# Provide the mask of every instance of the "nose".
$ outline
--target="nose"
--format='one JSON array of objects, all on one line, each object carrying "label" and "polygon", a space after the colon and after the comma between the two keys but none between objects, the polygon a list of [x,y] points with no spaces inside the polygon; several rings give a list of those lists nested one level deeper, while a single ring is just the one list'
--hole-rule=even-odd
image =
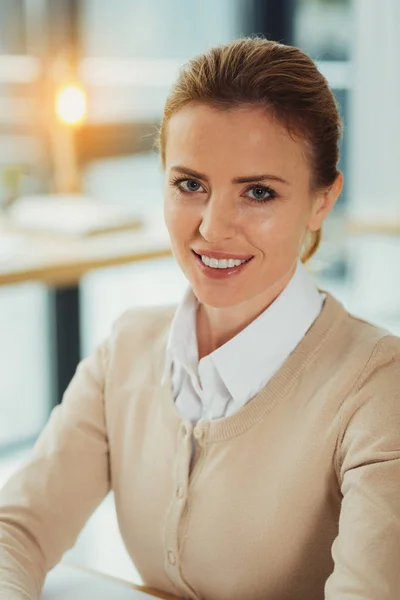
[{"label": "nose", "polygon": [[224,201],[221,197],[211,196],[204,208],[201,223],[199,227],[199,232],[206,241],[213,243],[226,239],[231,239],[236,235],[237,227],[237,222],[236,210],[231,201]]}]

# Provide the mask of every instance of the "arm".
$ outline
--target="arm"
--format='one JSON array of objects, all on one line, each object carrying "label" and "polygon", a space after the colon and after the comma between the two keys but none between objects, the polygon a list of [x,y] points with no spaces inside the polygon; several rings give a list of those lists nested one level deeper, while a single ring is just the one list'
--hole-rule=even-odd
[{"label": "arm", "polygon": [[343,407],[343,429],[338,441],[337,466],[338,479],[343,497],[339,522],[339,533],[332,547],[334,570],[325,584],[325,600],[394,600],[400,596],[400,340],[391,337],[393,353],[387,356],[386,361],[368,374],[364,383],[354,395],[347,407]]},{"label": "arm", "polygon": [[110,489],[108,450],[104,411],[104,394],[107,346],[104,342],[93,355],[81,361],[60,405],[53,409],[49,420],[37,441],[27,462],[6,484],[0,493],[0,600],[36,600],[40,597],[46,574],[61,558],[64,552],[73,546],[80,531],[88,518]]}]

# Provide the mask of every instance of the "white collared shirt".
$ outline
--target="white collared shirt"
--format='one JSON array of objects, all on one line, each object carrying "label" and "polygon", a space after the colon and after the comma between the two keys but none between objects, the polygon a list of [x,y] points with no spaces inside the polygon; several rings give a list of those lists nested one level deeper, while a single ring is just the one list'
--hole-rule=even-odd
[{"label": "white collared shirt", "polygon": [[167,347],[166,364],[163,382],[172,368],[172,389],[177,409],[182,417],[194,423],[201,419],[216,419],[231,415],[243,406],[262,389],[279,369],[304,336],[321,311],[325,297],[318,289],[312,277],[299,260],[296,271],[288,284],[275,301],[258,317],[229,341],[199,361],[196,334],[196,313],[198,302],[191,288],[188,289],[176,311],[171,325]]}]

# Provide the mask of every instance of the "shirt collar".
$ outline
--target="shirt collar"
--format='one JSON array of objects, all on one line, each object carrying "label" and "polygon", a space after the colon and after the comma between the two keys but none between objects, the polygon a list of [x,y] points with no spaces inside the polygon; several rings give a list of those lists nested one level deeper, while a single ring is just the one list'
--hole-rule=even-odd
[{"label": "shirt collar", "polygon": [[166,351],[166,364],[162,379],[164,384],[170,372],[173,361],[176,360],[188,371],[196,369],[198,361],[198,357],[195,322],[196,313],[198,305],[198,301],[189,285],[186,291],[176,310],[170,327]]},{"label": "shirt collar", "polygon": [[[235,402],[241,402],[244,397],[251,397],[251,389],[258,390],[269,371],[274,371],[274,366],[282,362],[298,344],[320,312],[324,300],[313,279],[299,259],[294,275],[286,287],[272,304],[250,324],[232,339],[209,355],[206,359],[211,360],[229,392]],[[162,384],[167,380],[174,360],[179,361],[180,365],[190,374],[197,372],[198,360],[195,319],[198,305],[198,301],[189,285],[177,308],[171,323],[167,345],[165,368],[162,379]]]}]

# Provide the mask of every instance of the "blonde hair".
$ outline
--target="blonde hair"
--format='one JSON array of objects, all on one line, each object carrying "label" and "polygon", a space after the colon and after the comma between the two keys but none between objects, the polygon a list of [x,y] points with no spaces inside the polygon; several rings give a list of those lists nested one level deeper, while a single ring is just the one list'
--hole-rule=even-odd
[{"label": "blonde hair", "polygon": [[[309,56],[296,47],[288,46],[257,36],[250,36],[235,40],[227,44],[214,47],[202,54],[193,58],[183,65],[165,103],[161,124],[157,131],[155,145],[160,154],[163,168],[165,168],[166,134],[167,124],[172,116],[190,103],[202,104],[222,110],[233,109],[245,105],[266,108],[271,115],[288,130],[291,136],[302,141],[308,158],[311,170],[311,192],[328,189],[334,182],[338,174],[337,166],[339,159],[339,142],[343,127],[336,100],[325,79]],[[312,257],[320,245],[322,234],[321,230],[313,232],[307,230],[303,244],[301,259],[304,264]]]}]

